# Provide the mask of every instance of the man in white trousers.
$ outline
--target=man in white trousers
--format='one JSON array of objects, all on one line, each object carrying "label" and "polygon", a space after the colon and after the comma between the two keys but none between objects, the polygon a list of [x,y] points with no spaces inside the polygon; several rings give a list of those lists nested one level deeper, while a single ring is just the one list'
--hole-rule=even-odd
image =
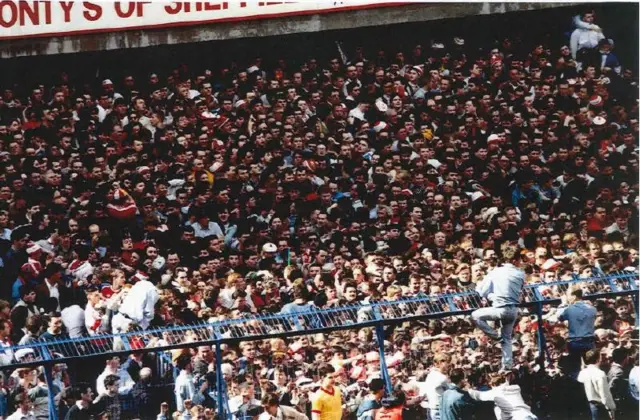
[{"label": "man in white trousers", "polygon": [[[513,247],[508,247],[503,250],[503,265],[492,270],[486,275],[476,289],[479,294],[491,301],[491,307],[478,309],[472,313],[472,318],[475,324],[486,334],[493,339],[501,342],[502,352],[502,370],[509,370],[513,367],[512,346],[512,332],[517,318],[518,310],[517,306],[520,301],[520,297],[525,281],[525,273],[514,264],[519,264],[516,258],[517,249]],[[501,325],[500,333],[495,329],[488,325],[487,321],[500,321]]]}]

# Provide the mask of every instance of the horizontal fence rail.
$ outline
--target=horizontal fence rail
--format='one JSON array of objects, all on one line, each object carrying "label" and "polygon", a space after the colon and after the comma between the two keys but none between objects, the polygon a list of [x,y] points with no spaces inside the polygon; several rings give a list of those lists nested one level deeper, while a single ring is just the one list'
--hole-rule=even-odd
[{"label": "horizontal fence rail", "polygon": [[[4,347],[1,351],[15,353],[23,348],[33,351],[28,359],[0,367],[6,369],[64,362],[68,360],[87,357],[128,355],[137,352],[160,352],[180,348],[193,348],[198,346],[308,334],[313,334],[344,329],[351,329],[384,325],[421,319],[438,318],[467,314],[476,309],[487,306],[488,302],[472,290],[457,293],[433,295],[422,295],[390,301],[368,302],[327,309],[314,309],[307,312],[287,314],[254,315],[242,318],[152,329],[109,335],[103,335]],[[579,286],[585,291],[585,298],[590,299],[624,295],[638,295],[638,272],[621,272],[604,276],[525,285],[520,306],[529,307],[559,303],[561,297],[570,286]]]}]

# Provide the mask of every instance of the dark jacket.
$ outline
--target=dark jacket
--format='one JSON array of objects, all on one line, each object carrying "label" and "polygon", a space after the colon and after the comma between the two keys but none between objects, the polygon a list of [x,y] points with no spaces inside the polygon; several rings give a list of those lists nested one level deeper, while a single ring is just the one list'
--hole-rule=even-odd
[{"label": "dark jacket", "polygon": [[86,409],[80,409],[77,404],[73,404],[68,410],[64,420],[88,420],[92,418],[92,412],[90,408]]},{"label": "dark jacket", "polygon": [[142,419],[151,419],[155,417],[158,405],[153,399],[151,388],[149,383],[141,380],[132,388],[132,396],[134,400],[134,403],[138,413],[138,417]]},{"label": "dark jacket", "polygon": [[613,363],[610,368],[607,374],[607,378],[609,385],[611,393],[617,405],[624,400],[625,400],[628,394],[628,380],[622,367],[618,363]]}]

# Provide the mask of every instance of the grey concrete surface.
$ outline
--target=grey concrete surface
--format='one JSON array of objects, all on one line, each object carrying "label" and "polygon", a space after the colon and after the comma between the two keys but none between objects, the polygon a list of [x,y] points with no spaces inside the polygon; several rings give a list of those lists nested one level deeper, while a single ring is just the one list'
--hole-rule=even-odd
[{"label": "grey concrete surface", "polygon": [[474,15],[484,15],[570,6],[575,6],[576,3],[562,2],[492,3],[420,3],[350,11],[230,23],[214,23],[203,25],[153,30],[141,30],[58,37],[19,39],[0,41],[0,58],[9,58],[25,56],[36,56],[95,51],[150,47],[154,46],[231,39],[274,36],[298,33],[326,31],[395,24],[409,22],[417,22],[464,17]]}]

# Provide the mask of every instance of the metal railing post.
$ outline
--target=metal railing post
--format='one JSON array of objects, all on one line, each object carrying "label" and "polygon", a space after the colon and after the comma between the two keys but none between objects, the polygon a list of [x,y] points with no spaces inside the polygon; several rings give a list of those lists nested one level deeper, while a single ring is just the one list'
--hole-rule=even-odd
[{"label": "metal railing post", "polygon": [[53,360],[49,351],[45,345],[42,345],[42,355],[45,361],[43,368],[44,374],[48,389],[48,397],[49,419],[52,420],[58,420],[58,412],[55,401],[54,388],[52,373]]},{"label": "metal railing post", "polygon": [[385,383],[385,387],[387,395],[391,395],[392,391],[392,384],[391,380],[386,363],[384,347],[385,335],[384,331],[383,318],[380,312],[378,305],[374,303],[373,309],[374,319],[378,321],[375,327],[376,335],[376,339],[378,344],[380,363],[380,367],[382,378]]},{"label": "metal railing post", "polygon": [[637,293],[631,295],[634,308],[635,312],[635,325],[636,327],[640,326],[640,316],[639,307],[640,309],[639,301],[639,297]]},{"label": "metal railing post", "polygon": [[537,303],[535,304],[536,312],[538,323],[537,333],[538,349],[538,363],[543,373],[545,372],[545,357],[547,349],[546,343],[546,339],[544,333],[543,308],[543,304],[544,298],[539,291],[537,287],[533,287],[532,290],[536,299]]},{"label": "metal railing post", "polygon": [[[640,306],[639,301],[639,297],[638,293],[631,293],[632,302],[634,306],[635,314],[635,326],[638,327],[640,326],[640,311],[639,313]],[[625,273],[624,276],[628,278],[629,290],[638,292],[638,286],[635,279],[636,275],[633,273]]]},{"label": "metal railing post", "polygon": [[213,333],[215,341],[215,354],[216,376],[216,400],[218,416],[219,419],[226,419],[223,400],[225,395],[223,392],[224,386],[224,377],[222,371],[222,358],[221,337],[218,327],[213,327]]}]

